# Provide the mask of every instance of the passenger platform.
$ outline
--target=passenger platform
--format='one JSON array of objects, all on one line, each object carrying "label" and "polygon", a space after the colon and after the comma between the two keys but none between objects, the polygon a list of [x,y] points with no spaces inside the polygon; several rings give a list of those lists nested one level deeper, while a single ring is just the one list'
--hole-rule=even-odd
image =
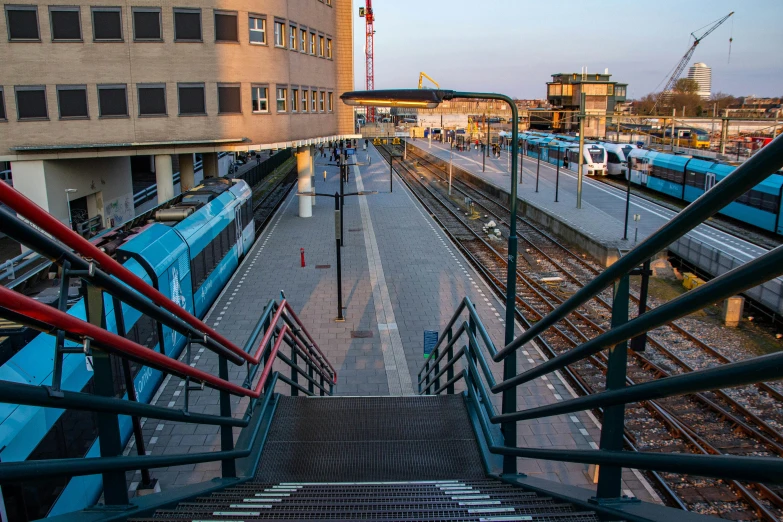
[{"label": "passenger platform", "polygon": [[[425,330],[441,332],[464,297],[470,297],[495,344],[502,345],[505,314],[503,304],[418,203],[395,173],[391,193],[389,166],[372,146],[366,153],[360,146],[354,159],[363,164],[351,167],[345,192],[378,191],[368,196],[346,196],[344,212],[344,246],[342,250],[342,285],[345,322],[336,322],[337,310],[334,199],[318,197],[311,218],[298,218],[298,196],[292,192],[284,201],[206,317],[205,322],[236,344],[245,343],[265,305],[282,292],[338,373],[335,396],[409,396],[418,393],[418,373],[424,361],[423,340]],[[591,414],[584,412],[518,423],[519,447],[598,449],[599,423]],[[219,427],[148,420],[143,429],[148,450],[154,455],[212,451],[220,448]],[[519,473],[594,490],[589,465],[519,458]],[[562,401],[576,395],[558,374],[518,387],[519,409]],[[220,475],[220,462],[151,470],[164,490],[182,485],[199,483]],[[323,157],[315,157],[315,192],[331,194],[339,190],[338,168]],[[646,501],[661,502],[639,472],[623,470],[623,493]],[[152,403],[173,408],[183,407],[185,392],[180,380],[165,380]],[[190,412],[219,414],[218,391],[207,389],[190,392]],[[195,347],[189,364],[216,374],[219,359],[213,352]],[[519,371],[539,364],[545,359],[540,351],[519,351]],[[230,380],[240,383],[246,374],[242,367],[230,367]],[[247,399],[233,401],[235,416],[244,411]],[[128,473],[130,489],[138,487],[140,473]],[[304,249],[305,266],[301,267],[301,249]],[[496,365],[494,372],[501,377],[501,366]],[[424,441],[436,434],[422,433]]]}]

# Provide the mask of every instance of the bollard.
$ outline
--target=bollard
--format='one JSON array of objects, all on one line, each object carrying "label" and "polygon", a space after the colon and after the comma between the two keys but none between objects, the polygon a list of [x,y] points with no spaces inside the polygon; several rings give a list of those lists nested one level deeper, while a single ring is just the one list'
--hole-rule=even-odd
[{"label": "bollard", "polygon": [[304,248],[300,248],[301,266],[302,267],[304,268],[306,266],[305,261],[305,252]]},{"label": "bollard", "polygon": [[325,170],[324,169],[323,174],[324,182],[326,182],[327,178],[327,171]]}]

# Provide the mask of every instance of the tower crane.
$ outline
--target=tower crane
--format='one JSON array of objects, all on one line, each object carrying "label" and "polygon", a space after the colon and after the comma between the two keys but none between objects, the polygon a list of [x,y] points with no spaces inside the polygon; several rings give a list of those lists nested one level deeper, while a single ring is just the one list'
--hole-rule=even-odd
[{"label": "tower crane", "polygon": [[435,85],[435,87],[439,89],[440,88],[438,83],[431,77],[424,72],[422,71],[419,76],[418,86],[419,90],[423,88],[423,82],[424,78],[426,78]]},{"label": "tower crane", "polygon": [[673,73],[662,90],[658,95],[653,110],[653,114],[667,92],[671,92],[694,53],[696,48],[701,41],[715,30],[735,13],[731,11],[729,14],[718,20],[707,25],[710,27],[704,33],[698,36],[694,33],[704,28],[705,26],[691,33],[694,40],[691,46],[674,69]]},{"label": "tower crane", "polygon": [[[372,5],[372,0],[366,0],[366,7],[359,7],[359,13],[360,17],[364,17],[366,21],[366,42],[365,46],[366,62],[366,90],[374,90],[374,17]],[[367,107],[366,122],[375,122],[375,107]]]}]

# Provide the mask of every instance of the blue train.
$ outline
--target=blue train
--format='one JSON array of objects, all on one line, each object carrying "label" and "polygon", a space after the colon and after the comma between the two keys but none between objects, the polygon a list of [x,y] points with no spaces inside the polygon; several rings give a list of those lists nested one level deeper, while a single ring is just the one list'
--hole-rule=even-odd
[{"label": "blue train", "polygon": [[[525,131],[519,134],[520,149],[524,155],[538,158],[540,154],[541,160],[554,164],[569,165],[573,167],[577,164],[579,156],[579,139],[573,136],[549,134],[545,133]],[[588,139],[584,144],[582,154],[585,173],[590,176],[602,176],[607,175],[607,152],[603,144]]]},{"label": "blue train", "polygon": [[[252,192],[246,181],[212,178],[185,194],[177,204],[156,212],[154,221],[128,233],[102,236],[99,246],[122,262],[125,267],[194,315],[203,317],[252,245],[255,233],[252,208]],[[55,410],[46,408],[0,404],[0,458],[3,462],[57,458],[77,458],[99,456],[95,415],[89,412]],[[102,490],[101,476],[95,475],[75,478],[2,485],[2,498],[10,520],[26,521],[77,510],[96,503]],[[0,367],[0,379],[34,385],[47,385],[51,383],[55,337],[41,333]],[[179,356],[186,344],[184,336],[123,304],[121,310],[128,338],[140,344],[175,358]],[[92,375],[82,354],[64,355],[62,378],[62,389],[77,391],[91,391]],[[131,363],[133,379],[139,401],[149,402],[163,377],[162,372]],[[115,394],[119,397],[127,397],[119,359],[112,357],[115,374]],[[106,295],[105,303],[107,329],[116,331],[113,299]],[[132,430],[130,417],[120,417],[123,444],[129,440]],[[79,299],[67,313],[85,319],[84,301]]]},{"label": "blue train", "polygon": [[[633,149],[628,156],[630,167],[631,182],[684,201],[691,202],[713,187],[718,182],[735,170],[735,166],[705,158],[668,154],[645,149]],[[783,234],[783,224],[781,220],[783,197],[783,174],[773,174],[720,211],[721,214],[776,234]]]}]

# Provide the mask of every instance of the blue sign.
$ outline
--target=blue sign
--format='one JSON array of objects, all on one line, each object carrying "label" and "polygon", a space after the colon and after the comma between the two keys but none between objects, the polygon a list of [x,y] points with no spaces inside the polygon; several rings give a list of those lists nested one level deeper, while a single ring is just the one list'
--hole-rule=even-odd
[{"label": "blue sign", "polygon": [[423,339],[424,353],[424,358],[428,358],[434,349],[437,344],[438,338],[438,331],[425,330]]},{"label": "blue sign", "polygon": [[345,151],[347,156],[350,156],[355,155],[356,148],[346,148]]}]

